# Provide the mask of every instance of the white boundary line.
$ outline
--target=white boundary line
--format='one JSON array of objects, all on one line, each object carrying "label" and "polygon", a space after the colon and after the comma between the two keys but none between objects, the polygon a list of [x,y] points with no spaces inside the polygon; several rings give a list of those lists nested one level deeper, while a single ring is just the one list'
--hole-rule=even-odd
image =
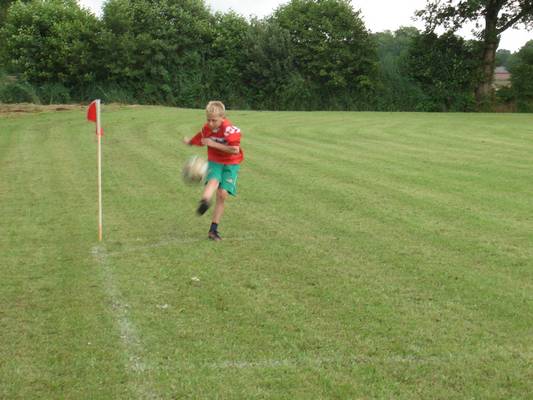
[{"label": "white boundary line", "polygon": [[91,252],[98,264],[103,280],[105,293],[111,304],[111,312],[115,322],[119,331],[124,350],[126,362],[125,366],[129,375],[135,379],[132,384],[138,398],[147,399],[158,399],[149,375],[151,368],[144,359],[143,355],[145,352],[142,343],[139,338],[138,330],[128,316],[130,306],[124,299],[115,281],[112,270],[109,264],[108,255],[104,246],[94,246]]},{"label": "white boundary line", "polygon": [[[107,252],[105,257],[110,257],[130,253],[146,250],[159,248],[176,245],[206,242],[210,240],[206,237],[205,238],[193,237],[173,238],[153,243],[143,244],[141,243],[137,246],[131,243],[123,248]],[[251,236],[244,236],[242,237],[224,237],[222,243],[227,242],[235,242],[248,241],[265,240],[265,237]],[[323,240],[336,240],[339,238],[332,236],[326,236],[320,239]]]}]

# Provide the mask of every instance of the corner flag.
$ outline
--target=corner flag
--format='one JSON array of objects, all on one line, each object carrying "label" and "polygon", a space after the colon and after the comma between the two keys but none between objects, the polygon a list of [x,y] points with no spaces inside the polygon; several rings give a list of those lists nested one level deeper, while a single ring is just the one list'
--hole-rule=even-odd
[{"label": "corner flag", "polygon": [[97,152],[98,166],[98,240],[102,242],[103,230],[103,221],[102,198],[102,161],[101,138],[103,135],[103,129],[101,128],[100,113],[100,98],[90,103],[87,110],[87,120],[94,122],[96,122],[96,133],[98,140],[98,148]]}]

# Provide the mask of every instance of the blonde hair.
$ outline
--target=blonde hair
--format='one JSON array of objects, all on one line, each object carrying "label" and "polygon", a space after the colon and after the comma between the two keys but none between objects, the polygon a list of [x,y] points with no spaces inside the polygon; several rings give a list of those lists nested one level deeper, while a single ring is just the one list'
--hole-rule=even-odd
[{"label": "blonde hair", "polygon": [[223,103],[219,101],[211,101],[207,104],[206,109],[206,113],[210,115],[215,114],[221,117],[225,117],[225,107]]}]

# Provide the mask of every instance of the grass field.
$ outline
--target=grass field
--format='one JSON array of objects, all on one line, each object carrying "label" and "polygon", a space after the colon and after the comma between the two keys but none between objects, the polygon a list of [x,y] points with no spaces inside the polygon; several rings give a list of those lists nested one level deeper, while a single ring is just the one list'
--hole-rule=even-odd
[{"label": "grass field", "polygon": [[204,121],[203,111],[155,107],[104,106],[104,242],[97,242],[96,147],[93,124],[86,123],[83,109],[0,114],[0,255],[0,399],[531,399],[533,388],[533,115],[471,114],[230,112],[229,117],[242,129],[245,160],[241,170],[238,198],[229,200],[220,230],[225,240],[216,244],[205,239],[211,218],[194,214],[201,188],[181,183],[180,166],[190,154],[204,154],[205,150],[183,146],[180,137],[196,132]]}]

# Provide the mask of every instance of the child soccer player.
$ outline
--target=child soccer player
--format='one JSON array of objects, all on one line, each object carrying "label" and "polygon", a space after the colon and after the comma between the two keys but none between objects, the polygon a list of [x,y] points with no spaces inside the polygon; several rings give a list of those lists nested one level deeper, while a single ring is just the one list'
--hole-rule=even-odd
[{"label": "child soccer player", "polygon": [[198,215],[203,215],[210,206],[211,199],[216,191],[216,202],[213,213],[212,223],[208,235],[209,240],[222,241],[218,231],[218,226],[224,211],[224,204],[229,194],[235,196],[238,174],[243,157],[243,153],[240,146],[241,131],[225,118],[225,107],[223,103],[218,101],[212,101],[207,104],[206,109],[207,122],[200,131],[192,138],[183,138],[184,144],[200,146],[207,146],[208,160],[208,169],[205,188],[197,210]]}]

